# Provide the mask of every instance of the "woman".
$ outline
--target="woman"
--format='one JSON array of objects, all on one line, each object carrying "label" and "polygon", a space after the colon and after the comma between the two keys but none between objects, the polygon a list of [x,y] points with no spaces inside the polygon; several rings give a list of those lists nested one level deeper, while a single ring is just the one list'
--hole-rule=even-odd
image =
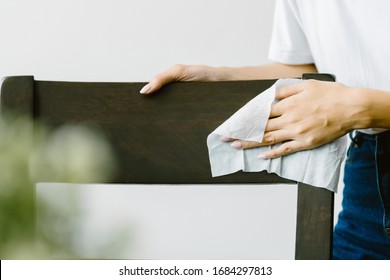
[{"label": "woman", "polygon": [[385,0],[365,1],[330,0],[326,1],[283,0],[276,3],[274,27],[269,56],[276,63],[257,67],[241,67],[237,68],[221,67],[177,65],[155,76],[140,92],[146,94],[152,93],[171,81],[207,81],[264,79],[301,76],[302,73],[315,72],[333,73],[336,77],[339,83],[322,82],[311,80],[281,88],[276,94],[276,98],[282,100],[272,107],[262,144],[231,139],[233,148],[243,149],[283,142],[279,147],[261,154],[260,158],[271,159],[299,151],[314,148],[334,140],[348,133],[352,136],[352,142],[348,151],[344,179],[343,208],[335,228],[333,255],[334,259],[390,259],[390,130],[390,115],[387,111],[390,107],[390,37],[387,32],[390,28],[390,2]]}]

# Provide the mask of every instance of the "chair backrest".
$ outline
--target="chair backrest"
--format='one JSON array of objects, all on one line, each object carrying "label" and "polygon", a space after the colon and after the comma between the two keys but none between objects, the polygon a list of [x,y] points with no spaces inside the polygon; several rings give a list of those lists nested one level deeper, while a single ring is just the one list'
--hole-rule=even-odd
[{"label": "chair backrest", "polygon": [[[249,183],[254,184],[295,183],[265,172],[255,173],[246,173],[240,172],[222,177],[212,178],[209,165],[206,141],[207,135],[244,104],[273,84],[276,80],[213,82],[189,82],[173,83],[161,89],[158,94],[148,95],[140,95],[139,90],[145,84],[141,83],[106,83],[38,81],[31,76],[5,77],[1,90],[1,111],[12,110],[46,122],[53,126],[58,126],[68,123],[90,122],[97,124],[104,130],[111,141],[119,161],[119,171],[113,183],[133,183],[156,184],[160,183],[181,184]],[[332,247],[333,215],[333,193],[325,189],[313,187],[298,183],[297,219],[295,259],[331,259]],[[333,80],[330,75],[313,74],[305,77],[326,80]]]}]

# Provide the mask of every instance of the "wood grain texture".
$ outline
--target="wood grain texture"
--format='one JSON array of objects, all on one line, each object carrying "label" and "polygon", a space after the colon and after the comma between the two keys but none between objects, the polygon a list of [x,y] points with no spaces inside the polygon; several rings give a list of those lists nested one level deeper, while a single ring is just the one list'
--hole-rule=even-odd
[{"label": "wood grain texture", "polygon": [[[146,84],[142,83],[109,83],[34,81],[33,77],[7,77],[3,83],[1,101],[2,110],[11,110],[24,113],[55,127],[71,123],[85,123],[97,125],[105,132],[114,147],[120,168],[113,183],[184,184],[245,183],[254,184],[295,183],[266,172],[254,173],[245,173],[241,172],[216,178],[211,177],[206,139],[211,132],[247,102],[273,84],[275,80],[215,82],[183,82],[170,84],[153,95],[140,95],[139,90]],[[327,259],[331,258],[333,217],[333,193],[327,190],[300,184],[298,192],[296,250],[296,259]],[[335,79],[330,75],[309,74],[304,77],[331,81]]]},{"label": "wood grain texture", "polygon": [[204,83],[197,82],[179,83],[170,84],[158,93],[151,95],[140,95],[139,90],[144,85],[140,83],[75,83],[53,82],[36,82],[35,101],[36,117],[53,125],[59,125],[71,122],[79,123],[86,122],[97,124],[105,131],[116,149],[118,158],[120,162],[120,171],[114,182],[127,183],[254,183],[288,182],[288,181],[265,173],[257,173],[245,174],[241,172],[228,176],[216,178],[211,177],[206,141],[208,134],[218,126],[232,114],[260,92],[272,85],[274,81],[250,81],[244,82]]},{"label": "wood grain texture", "polygon": [[312,260],[331,259],[332,257],[333,226],[334,200],[334,194],[326,189],[316,188],[299,182],[298,187],[297,216],[296,233],[296,240],[295,259],[300,260]]},{"label": "wood grain texture", "polygon": [[22,114],[28,117],[33,118],[33,107],[34,81],[33,76],[19,76],[17,77],[6,77],[3,82],[1,86],[1,112],[5,114],[9,113],[18,114]]}]

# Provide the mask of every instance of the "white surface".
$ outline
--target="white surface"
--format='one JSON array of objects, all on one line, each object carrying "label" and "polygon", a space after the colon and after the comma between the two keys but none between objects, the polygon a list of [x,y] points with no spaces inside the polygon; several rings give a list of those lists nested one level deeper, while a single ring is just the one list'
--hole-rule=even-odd
[{"label": "white surface", "polygon": [[[87,258],[99,256],[99,258],[152,259],[294,259],[296,203],[296,187],[292,185],[268,186],[242,185],[91,185],[47,184],[37,184],[36,190],[38,201],[45,201],[51,204],[61,213],[68,213],[68,223],[73,225],[70,231],[73,245],[82,257]],[[114,241],[117,250],[99,251]],[[44,222],[43,217],[37,216],[38,233]],[[118,245],[118,237],[123,239]],[[123,236],[126,232],[127,241]],[[55,256],[61,259],[61,254]]]},{"label": "white surface", "polygon": [[[156,73],[175,63],[226,65],[232,66],[253,65],[268,63],[267,56],[271,32],[274,2],[270,0],[201,0],[193,1],[171,0],[35,0],[0,0],[0,77],[12,75],[34,75],[36,79],[47,80],[110,81],[147,81]],[[256,188],[253,197],[264,198],[257,205],[252,217],[262,214],[257,223],[249,223],[256,234],[267,228],[261,224],[265,220],[276,226],[281,223],[281,218],[275,214],[282,212],[289,214],[295,212],[295,204],[289,203],[297,198],[288,191],[278,189],[274,194],[283,193],[282,197],[277,200],[273,193],[274,187]],[[147,211],[148,223],[159,224],[161,212],[165,216],[175,212],[189,211],[196,213],[204,208],[189,199],[187,204],[178,202],[174,209],[169,205],[176,200],[168,200],[169,203],[156,205],[143,203],[143,199],[156,197],[161,192],[148,187],[136,203],[128,210],[135,213]],[[166,256],[173,252],[182,259],[197,256],[195,248],[202,247],[199,243],[185,245],[181,243],[171,243],[168,249],[164,247]],[[253,201],[250,195],[247,199],[235,200],[236,225],[241,226],[240,219],[248,214],[248,201]],[[283,218],[283,238],[293,239],[295,219]],[[228,189],[222,188],[217,191],[228,201],[242,195],[242,189]],[[183,228],[189,240],[203,234],[207,229],[206,225],[200,224],[190,230]],[[249,255],[256,251],[271,258],[276,250],[270,247],[250,250],[249,245],[242,248],[242,252]],[[215,244],[214,250],[222,252],[226,247],[218,242],[227,233],[231,241],[235,240],[233,235],[222,230],[213,237]],[[181,195],[188,198],[191,194],[190,190],[164,187],[164,191],[172,195]],[[232,211],[217,199],[211,209],[218,211]],[[162,236],[169,236],[181,229],[166,227]],[[284,256],[290,255],[293,250],[290,243],[280,254]],[[144,233],[145,240],[139,244],[147,244],[155,232]],[[156,248],[149,244],[145,249],[145,254]],[[193,214],[190,219],[202,219]],[[61,197],[55,197],[54,201],[60,201]],[[138,246],[139,253],[143,250]],[[263,237],[255,237],[259,240]]]},{"label": "white surface", "polygon": [[25,74],[34,75],[37,79],[111,81],[146,81],[156,73],[175,63],[188,63],[222,65],[252,65],[266,62],[271,30],[274,1],[240,0],[201,0],[193,1],[171,0],[38,0],[0,0],[0,32],[1,36],[0,53],[0,76]]}]

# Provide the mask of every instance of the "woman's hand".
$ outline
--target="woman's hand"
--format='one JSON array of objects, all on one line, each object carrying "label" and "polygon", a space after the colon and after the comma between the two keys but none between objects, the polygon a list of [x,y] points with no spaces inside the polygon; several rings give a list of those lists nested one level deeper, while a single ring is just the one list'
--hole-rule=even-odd
[{"label": "woman's hand", "polygon": [[143,87],[140,91],[141,94],[149,94],[155,92],[163,86],[169,83],[176,81],[212,81],[217,80],[218,71],[214,67],[203,65],[187,65],[177,64],[158,74],[154,76],[148,84]]},{"label": "woman's hand", "polygon": [[259,158],[268,159],[274,158],[300,151],[317,147],[330,142],[344,135],[357,127],[357,123],[361,123],[359,117],[365,110],[365,106],[361,105],[359,91],[350,88],[338,83],[308,80],[301,83],[277,88],[275,98],[281,100],[277,103],[272,105],[269,120],[266,127],[262,143],[243,141],[225,138],[220,140],[227,141],[232,141],[232,147],[241,149],[245,149],[281,143],[284,143],[276,148],[265,152],[259,156]]}]

